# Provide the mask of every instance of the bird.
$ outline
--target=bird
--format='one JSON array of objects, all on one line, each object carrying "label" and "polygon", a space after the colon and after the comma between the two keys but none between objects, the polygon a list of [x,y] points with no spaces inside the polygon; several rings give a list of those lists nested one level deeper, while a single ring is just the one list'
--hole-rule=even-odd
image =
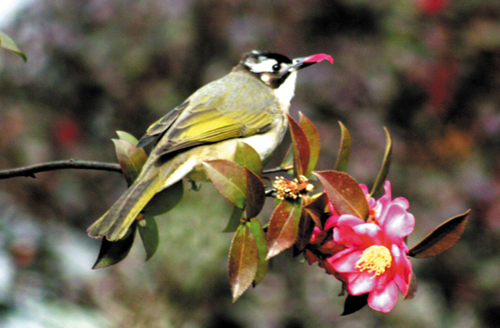
[{"label": "bird", "polygon": [[105,238],[112,243],[125,237],[130,227],[153,196],[178,182],[185,177],[195,181],[208,180],[203,167],[203,161],[218,159],[233,160],[238,142],[242,141],[253,147],[265,162],[282,140],[287,130],[290,102],[294,95],[297,76],[299,70],[325,60],[333,64],[333,57],[324,53],[292,59],[274,52],[254,50],[243,55],[240,61],[226,76],[202,86],[183,102],[150,126],[136,146],[141,147],[154,143],[147,160],[136,180],[118,199],[111,208],[87,229],[88,236],[95,238]]}]

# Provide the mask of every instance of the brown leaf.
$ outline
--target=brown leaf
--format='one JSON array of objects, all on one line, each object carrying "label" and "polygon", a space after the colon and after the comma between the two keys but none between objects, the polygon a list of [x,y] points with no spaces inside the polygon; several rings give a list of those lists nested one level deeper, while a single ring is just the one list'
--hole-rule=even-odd
[{"label": "brown leaf", "polygon": [[286,199],[281,201],[275,209],[270,220],[268,230],[268,251],[266,259],[268,260],[278,254],[294,245],[298,235],[298,231],[301,209],[301,198],[291,201]]},{"label": "brown leaf", "polygon": [[332,171],[319,171],[313,173],[318,177],[321,182],[330,201],[339,215],[350,214],[365,220],[368,216],[369,212],[369,208],[365,194],[359,186],[358,182],[347,174],[342,172]]},{"label": "brown leaf", "polygon": [[305,134],[308,141],[310,153],[308,167],[304,175],[304,176],[309,177],[315,168],[317,163],[319,159],[320,151],[320,137],[318,132],[316,128],[312,122],[305,116],[299,111],[299,123]]},{"label": "brown leaf", "polygon": [[265,187],[261,179],[252,171],[245,166],[246,182],[246,198],[245,207],[246,217],[249,219],[254,217],[258,215],[262,209],[264,205],[265,201]]},{"label": "brown leaf", "polygon": [[318,196],[314,197],[313,201],[306,205],[304,205],[304,210],[308,212],[312,219],[319,228],[323,229],[324,225],[328,216],[324,216],[328,203],[328,199],[327,194],[323,192]]},{"label": "brown leaf", "polygon": [[298,236],[294,245],[294,256],[298,256],[305,248],[307,244],[309,244],[315,225],[315,223],[307,211],[303,210],[301,213],[299,224],[298,232]]},{"label": "brown leaf", "polygon": [[228,273],[232,294],[233,303],[250,287],[256,276],[259,263],[259,256],[255,238],[247,222],[239,226],[233,238],[230,249],[228,263]]},{"label": "brown leaf", "polygon": [[310,152],[309,143],[306,135],[304,131],[301,127],[292,117],[288,115],[290,129],[294,151],[294,163],[295,173],[297,176],[306,175],[309,165]]},{"label": "brown leaf", "polygon": [[417,258],[423,258],[435,256],[452,247],[458,240],[461,236],[464,230],[470,210],[469,210],[464,213],[446,221],[439,226],[418,243],[410,249],[408,255]]}]

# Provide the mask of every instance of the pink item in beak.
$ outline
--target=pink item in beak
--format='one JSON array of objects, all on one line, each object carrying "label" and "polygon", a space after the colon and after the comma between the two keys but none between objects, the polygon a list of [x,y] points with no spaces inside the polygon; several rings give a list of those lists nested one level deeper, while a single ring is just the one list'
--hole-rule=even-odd
[{"label": "pink item in beak", "polygon": [[329,61],[331,64],[335,63],[331,55],[325,54],[321,53],[323,54],[318,54],[312,55],[306,58],[303,62],[306,63],[317,63],[322,61],[325,60]]}]

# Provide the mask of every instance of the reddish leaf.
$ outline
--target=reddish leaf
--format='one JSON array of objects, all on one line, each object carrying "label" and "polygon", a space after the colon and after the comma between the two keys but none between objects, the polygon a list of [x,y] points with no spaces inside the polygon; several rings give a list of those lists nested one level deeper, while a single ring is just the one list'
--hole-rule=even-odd
[{"label": "reddish leaf", "polygon": [[385,152],[382,164],[379,173],[370,193],[370,197],[371,196],[375,195],[378,191],[382,189],[385,181],[387,177],[389,170],[391,161],[392,149],[392,140],[388,130],[384,126],[384,130],[386,134],[386,145]]},{"label": "reddish leaf", "polygon": [[304,210],[308,212],[312,219],[318,227],[323,228],[325,222],[328,216],[324,216],[328,202],[328,198],[325,192],[313,198],[312,202],[304,206]]},{"label": "reddish leaf", "polygon": [[307,244],[309,244],[310,239],[312,235],[314,227],[315,227],[315,223],[309,214],[309,212],[304,209],[301,213],[299,224],[298,232],[298,236],[294,245],[294,256],[298,256],[305,248]]},{"label": "reddish leaf", "polygon": [[292,117],[288,115],[290,129],[294,151],[294,164],[295,172],[296,176],[305,175],[307,172],[309,166],[310,150],[308,140],[306,135],[304,131],[296,121]]},{"label": "reddish leaf", "polygon": [[358,182],[347,174],[342,172],[332,171],[321,171],[313,173],[318,177],[321,182],[330,201],[336,210],[340,215],[347,214],[351,214],[364,220],[368,217],[369,209],[366,197],[362,190],[359,186]]},{"label": "reddish leaf", "polygon": [[335,162],[334,170],[342,172],[346,172],[350,161],[351,152],[352,148],[352,140],[349,132],[345,126],[339,121],[341,132],[341,139],[339,151],[337,157],[336,164]]},{"label": "reddish leaf", "polygon": [[412,270],[410,278],[409,286],[406,294],[405,294],[403,299],[404,301],[412,299],[416,294],[418,285],[416,277],[414,271]]},{"label": "reddish leaf", "polygon": [[150,216],[145,216],[144,219],[139,222],[138,227],[139,233],[141,237],[142,242],[146,252],[146,261],[150,259],[153,256],[157,249],[159,244],[159,235],[157,226],[156,222],[154,218]]},{"label": "reddish leaf", "polygon": [[262,181],[254,172],[249,169],[245,167],[246,181],[246,199],[245,206],[246,218],[250,219],[258,215],[262,209],[264,205],[265,201],[265,187]]},{"label": "reddish leaf", "polygon": [[256,276],[259,263],[259,256],[255,238],[247,222],[239,226],[233,238],[230,249],[228,263],[228,273],[232,294],[233,303],[250,287]]},{"label": "reddish leaf", "polygon": [[243,208],[245,204],[246,184],[246,178],[245,169],[236,163],[232,161],[222,159],[203,161],[206,171],[211,181],[222,196],[239,208]]},{"label": "reddish leaf", "polygon": [[138,148],[131,142],[126,140],[118,139],[112,139],[113,143],[114,143],[118,161],[126,180],[130,186],[139,174],[143,166],[147,159],[147,156],[145,152],[142,148]]},{"label": "reddish leaf", "polygon": [[262,161],[259,155],[255,149],[246,143],[242,142],[238,142],[235,155],[234,161],[238,164],[249,169],[257,175],[260,176],[262,175]]},{"label": "reddish leaf", "polygon": [[310,120],[299,111],[299,123],[305,134],[308,141],[310,153],[308,167],[304,175],[304,176],[309,177],[315,168],[317,163],[319,159],[320,151],[320,137],[318,132],[316,128]]},{"label": "reddish leaf", "polygon": [[258,219],[252,218],[249,223],[249,226],[253,234],[256,241],[258,253],[259,262],[257,272],[253,284],[254,286],[258,284],[262,281],[266,274],[268,269],[268,261],[266,260],[266,256],[268,251],[267,244],[267,240],[261,224]]},{"label": "reddish leaf", "polygon": [[439,226],[418,243],[410,249],[408,255],[417,258],[423,258],[435,256],[452,247],[461,236],[464,230],[470,210],[446,221]]},{"label": "reddish leaf", "polygon": [[278,254],[294,245],[298,235],[298,231],[301,209],[301,198],[293,201],[285,200],[281,201],[275,209],[270,220],[268,230],[268,251],[266,259],[268,260]]}]

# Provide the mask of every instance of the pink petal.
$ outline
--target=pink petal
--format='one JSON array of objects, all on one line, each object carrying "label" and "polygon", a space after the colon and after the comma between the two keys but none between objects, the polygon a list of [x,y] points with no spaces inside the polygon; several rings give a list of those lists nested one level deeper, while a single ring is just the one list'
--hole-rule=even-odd
[{"label": "pink petal", "polygon": [[348,279],[348,283],[347,287],[350,294],[353,295],[359,295],[367,293],[373,291],[376,286],[378,277],[374,277],[372,273],[365,272],[356,273],[346,274]]},{"label": "pink petal", "polygon": [[404,296],[407,292],[408,288],[412,269],[410,261],[403,250],[396,245],[392,245],[391,252],[393,255],[395,267],[393,269],[394,276],[394,280]]},{"label": "pink petal", "polygon": [[357,225],[365,223],[364,221],[352,215],[342,215],[337,222],[337,226],[334,228],[333,235],[334,241],[340,244],[343,244],[347,247],[351,247],[358,248],[366,243],[362,236],[361,236],[352,229]]},{"label": "pink petal", "polygon": [[327,260],[334,269],[339,272],[344,273],[351,272],[355,272],[359,270],[355,268],[356,263],[360,258],[362,251],[360,250],[355,250],[351,248],[348,248],[337,253],[331,257],[327,259]]},{"label": "pink petal", "polygon": [[329,217],[325,223],[324,230],[327,230],[331,228],[336,226],[339,218],[341,216],[337,215],[333,215]]},{"label": "pink petal", "polygon": [[403,197],[396,197],[392,202],[392,204],[396,204],[402,207],[406,210],[409,208],[409,203],[407,199]]},{"label": "pink petal", "polygon": [[365,195],[368,195],[369,194],[368,187],[364,184],[359,184],[360,188],[361,188]]},{"label": "pink petal", "polygon": [[404,208],[400,206],[395,204],[391,204],[387,211],[385,215],[385,219],[383,224],[383,228],[386,235],[388,237],[396,243],[402,243],[403,239],[407,236],[413,231],[415,223],[415,219],[413,215],[407,212]]},{"label": "pink petal", "polygon": [[[371,223],[363,223],[353,227],[353,231],[364,238],[373,239],[377,238],[382,230],[377,224]],[[377,242],[373,241],[369,244],[377,244]]]},{"label": "pink petal", "polygon": [[393,281],[389,281],[384,288],[375,290],[370,293],[368,299],[368,305],[373,309],[385,313],[390,312],[396,303],[397,302],[398,294],[396,283]]}]

